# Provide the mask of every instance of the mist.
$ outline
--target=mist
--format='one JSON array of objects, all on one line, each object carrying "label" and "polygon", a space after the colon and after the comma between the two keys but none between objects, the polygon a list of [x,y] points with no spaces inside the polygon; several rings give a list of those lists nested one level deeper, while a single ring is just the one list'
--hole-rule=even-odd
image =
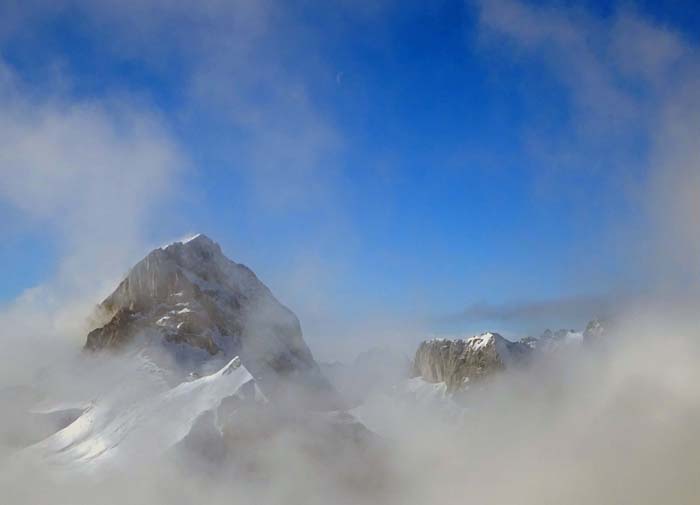
[{"label": "mist", "polygon": [[[174,56],[184,62],[183,106],[165,114],[150,99],[117,92],[105,96],[74,98],[70,73],[57,66],[52,92],[44,96],[0,55],[0,204],[12,210],[5,222],[50,241],[56,249],[49,276],[0,306],[0,488],[7,503],[175,504],[180,503],[418,504],[429,503],[695,504],[700,493],[696,470],[700,464],[700,341],[698,281],[700,161],[696,144],[700,131],[700,77],[697,42],[626,7],[602,22],[583,10],[506,0],[466,2],[476,21],[477,52],[518,65],[541,65],[567,97],[565,135],[533,120],[523,130],[527,156],[538,163],[533,200],[568,199],[581,207],[578,180],[601,180],[614,189],[613,217],[596,245],[573,241],[581,271],[560,280],[573,295],[532,292],[526,298],[477,296],[482,302],[470,303],[448,291],[429,304],[434,293],[424,286],[404,305],[385,296],[410,289],[383,285],[381,276],[362,286],[362,303],[344,304],[359,292],[343,295],[362,244],[345,199],[346,174],[337,162],[353,142],[316,96],[314,82],[339,73],[321,54],[322,37],[281,2],[238,2],[235,13],[216,1],[197,6],[152,2],[142,9],[111,2],[65,3],[81,12],[91,30],[107,30],[106,53],[139,60],[151,70]],[[336,361],[360,390],[344,410],[319,411],[257,398],[265,394],[218,389],[213,378],[228,366],[221,357],[195,374],[161,349],[93,355],[83,349],[88,332],[103,325],[94,310],[145,253],[207,221],[187,214],[213,191],[181,137],[199,126],[181,119],[199,115],[244,137],[217,149],[215,158],[235,174],[255,218],[315,223],[288,247],[309,254],[293,256],[270,246],[257,269],[253,231],[238,231],[223,244],[246,261],[299,316],[306,340],[324,372]],[[424,397],[407,387],[412,372],[399,364],[375,381],[352,378],[355,355],[389,345],[410,362],[421,339],[444,334],[443,327],[497,331],[514,339],[551,327],[577,327],[593,317],[607,318],[606,336],[593,344],[536,355],[527,366],[500,371],[456,398],[431,385],[436,393]],[[70,464],[57,464],[64,451],[47,452],[45,442],[92,410],[116,420],[115,433],[143,425],[140,435],[94,466],[82,465],[95,455],[87,452]],[[397,9],[393,2],[351,7],[340,1],[336,8],[363,27],[380,25]],[[154,408],[162,403],[171,417],[195,415],[193,428],[163,450],[156,423],[170,421]],[[41,1],[6,18],[20,20],[52,13]],[[594,255],[603,248],[621,273],[607,277]],[[0,23],[0,40],[11,37],[20,21]],[[211,395],[185,404],[190,385]],[[414,263],[397,261],[400,278],[412,276]],[[594,288],[574,284],[593,271]],[[281,55],[290,53],[306,62],[297,68]],[[431,236],[416,226],[416,243]],[[186,36],[169,28],[188,25]]]},{"label": "mist", "polygon": [[[499,376],[482,389],[473,392],[457,418],[443,406],[417,404],[408,397],[371,396],[356,415],[382,441],[359,449],[313,425],[284,422],[284,429],[276,425],[275,416],[294,416],[273,409],[254,413],[252,420],[236,425],[248,442],[230,435],[231,454],[215,465],[196,453],[147,455],[124,468],[107,469],[96,474],[68,471],[23,459],[6,445],[2,453],[2,489],[12,503],[71,503],[86,501],[97,503],[186,503],[196,500],[209,503],[244,502],[285,503],[423,503],[430,501],[461,503],[468,501],[535,503],[558,501],[573,503],[692,503],[698,491],[694,470],[698,462],[697,423],[700,415],[697,360],[699,356],[697,330],[692,323],[684,323],[682,306],[668,312],[665,307],[645,306],[621,319],[603,346],[544,359],[538,366]],[[53,397],[102,392],[125,380],[134,381],[134,368],[113,361],[109,367],[72,364],[62,371],[54,370],[48,390]],[[3,405],[3,429],[7,428],[18,404]],[[46,387],[40,380],[31,382],[34,388]],[[139,383],[140,394],[146,395],[143,381]],[[270,426],[261,427],[263,417]]]}]

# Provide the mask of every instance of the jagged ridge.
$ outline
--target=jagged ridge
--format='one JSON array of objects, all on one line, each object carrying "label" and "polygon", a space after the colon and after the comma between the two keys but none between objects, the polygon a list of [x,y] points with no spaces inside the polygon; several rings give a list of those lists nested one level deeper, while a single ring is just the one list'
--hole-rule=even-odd
[{"label": "jagged ridge", "polygon": [[522,363],[529,357],[531,350],[527,345],[515,342],[510,342],[497,333],[488,332],[465,339],[433,339],[422,342],[417,350],[414,361],[414,375],[422,377],[427,381],[435,383],[445,382],[449,391],[455,391],[467,383],[481,380],[486,376],[514,364]]}]

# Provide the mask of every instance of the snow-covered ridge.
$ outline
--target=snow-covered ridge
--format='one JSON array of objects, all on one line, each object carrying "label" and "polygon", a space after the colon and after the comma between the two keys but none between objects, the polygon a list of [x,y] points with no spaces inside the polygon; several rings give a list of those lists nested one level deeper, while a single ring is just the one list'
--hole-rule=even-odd
[{"label": "snow-covered ridge", "polygon": [[[224,398],[240,394],[245,384],[253,383],[253,377],[241,363],[240,358],[235,357],[217,372],[190,382],[184,382],[175,387],[145,398],[136,397],[133,401],[130,391],[113,391],[96,401],[73,423],[50,437],[26,450],[28,456],[37,456],[50,463],[86,472],[106,464],[117,465],[127,465],[132,462],[156,457],[183,439],[190,431],[199,416],[218,407]],[[258,401],[266,401],[255,385],[255,396]]]},{"label": "snow-covered ridge", "polygon": [[198,233],[193,235],[192,235],[181,240],[178,242],[185,244],[204,236],[200,233]]},{"label": "snow-covered ridge", "polygon": [[[489,345],[497,339],[495,334],[487,332],[480,335],[471,337],[467,339],[467,344],[472,346],[476,350],[481,349]],[[498,338],[502,339],[499,334]]]},{"label": "snow-covered ridge", "polygon": [[165,249],[170,246],[176,244],[186,244],[202,236],[206,236],[201,233],[193,233],[195,234],[190,234],[176,240],[162,244],[158,249]]},{"label": "snow-covered ridge", "polygon": [[489,332],[485,332],[481,334],[468,337],[455,337],[451,338],[445,337],[435,337],[425,340],[424,343],[433,344],[447,344],[455,342],[463,342],[467,345],[475,349],[479,349],[487,346],[495,342],[503,341],[512,343],[497,333]]}]

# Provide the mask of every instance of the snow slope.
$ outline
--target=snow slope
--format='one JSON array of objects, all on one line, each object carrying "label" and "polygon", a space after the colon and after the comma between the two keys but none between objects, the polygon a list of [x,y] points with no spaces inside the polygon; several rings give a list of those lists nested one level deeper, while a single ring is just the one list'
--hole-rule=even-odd
[{"label": "snow slope", "polygon": [[[130,402],[132,395],[124,391],[116,391],[94,402],[80,417],[67,427],[26,450],[27,455],[38,457],[49,463],[83,471],[91,471],[106,465],[127,465],[135,461],[142,463],[161,454],[184,438],[190,431],[200,415],[216,408],[224,398],[238,394],[245,385],[252,382],[253,378],[246,368],[241,366],[239,357],[235,357],[218,372],[190,382],[184,382],[173,388]],[[261,394],[256,388],[256,396],[262,398]]]}]

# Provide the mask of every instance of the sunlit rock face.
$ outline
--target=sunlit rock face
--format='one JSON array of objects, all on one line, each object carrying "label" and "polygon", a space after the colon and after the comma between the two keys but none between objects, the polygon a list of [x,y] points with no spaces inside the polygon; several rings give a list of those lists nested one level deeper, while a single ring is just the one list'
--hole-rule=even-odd
[{"label": "sunlit rock face", "polygon": [[106,324],[90,332],[85,345],[87,350],[122,349],[134,346],[161,344],[186,366],[212,358],[229,358],[238,355],[246,367],[258,381],[271,389],[277,378],[297,378],[299,383],[307,383],[321,389],[330,389],[303,338],[300,324],[294,313],[281,304],[249,268],[227,259],[219,245],[204,235],[197,236],[156,249],[135,265],[113,293],[100,304],[98,311]]},{"label": "sunlit rock face", "polygon": [[465,339],[433,339],[422,342],[417,351],[414,359],[413,372],[415,376],[419,376],[429,382],[437,383],[444,382],[449,391],[455,391],[470,383],[479,381],[485,377],[514,365],[523,364],[529,359],[532,349],[528,346],[519,342],[510,342],[497,333],[485,333],[480,335]]}]

